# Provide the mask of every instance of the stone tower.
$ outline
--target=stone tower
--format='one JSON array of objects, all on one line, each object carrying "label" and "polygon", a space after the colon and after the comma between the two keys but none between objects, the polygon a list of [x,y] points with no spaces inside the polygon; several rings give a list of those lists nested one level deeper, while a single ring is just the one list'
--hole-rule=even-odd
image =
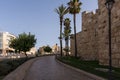
[{"label": "stone tower", "polygon": [[[99,63],[103,65],[108,65],[109,57],[109,53],[108,36],[108,14],[107,9],[105,5],[105,1],[107,0],[98,0],[98,10],[97,8],[96,13],[90,12],[82,12],[82,31],[78,33],[77,34],[77,38],[78,56],[85,60],[99,60]],[[112,65],[116,67],[120,67],[120,0],[115,0],[115,4],[113,5],[112,12],[112,43]],[[71,39],[71,51],[74,55],[74,39]]]}]

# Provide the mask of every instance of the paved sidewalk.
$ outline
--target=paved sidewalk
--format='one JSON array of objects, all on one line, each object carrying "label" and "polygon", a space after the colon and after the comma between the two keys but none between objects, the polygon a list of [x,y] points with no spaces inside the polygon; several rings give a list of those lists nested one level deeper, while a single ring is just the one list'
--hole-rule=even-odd
[{"label": "paved sidewalk", "polygon": [[95,79],[91,79],[90,77],[88,77],[85,75],[72,69],[68,68],[61,64],[57,62],[56,61],[54,56],[45,56],[47,57],[42,57],[36,61],[35,61],[26,75],[27,76],[23,79],[26,80],[93,80]]}]

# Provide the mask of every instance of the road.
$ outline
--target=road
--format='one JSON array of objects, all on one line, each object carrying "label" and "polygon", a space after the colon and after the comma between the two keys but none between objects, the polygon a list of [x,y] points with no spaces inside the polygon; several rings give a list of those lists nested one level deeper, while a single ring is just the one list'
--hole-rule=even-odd
[{"label": "road", "polygon": [[61,64],[57,62],[56,61],[54,56],[45,56],[47,57],[42,57],[33,63],[25,77],[24,80],[95,80],[93,79],[92,79],[88,77],[83,74],[72,69],[68,68]]}]

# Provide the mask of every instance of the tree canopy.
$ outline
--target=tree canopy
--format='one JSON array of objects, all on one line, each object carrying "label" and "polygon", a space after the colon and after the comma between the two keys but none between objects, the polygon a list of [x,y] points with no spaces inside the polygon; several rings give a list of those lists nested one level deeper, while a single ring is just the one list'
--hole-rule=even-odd
[{"label": "tree canopy", "polygon": [[35,35],[30,34],[32,33],[27,34],[25,33],[21,33],[23,34],[19,34],[17,38],[13,39],[10,41],[10,46],[9,44],[10,47],[15,49],[15,50],[20,52],[21,51],[25,53],[26,55],[27,56],[26,52],[30,50],[31,48],[35,46],[36,42]]},{"label": "tree canopy", "polygon": [[53,51],[52,50],[50,46],[45,46],[44,49],[44,51],[49,53],[49,52]]},{"label": "tree canopy", "polygon": [[81,8],[79,7],[83,4],[80,2],[78,1],[80,0],[72,0],[68,3],[69,7],[69,13],[71,14],[75,14],[80,12]]}]

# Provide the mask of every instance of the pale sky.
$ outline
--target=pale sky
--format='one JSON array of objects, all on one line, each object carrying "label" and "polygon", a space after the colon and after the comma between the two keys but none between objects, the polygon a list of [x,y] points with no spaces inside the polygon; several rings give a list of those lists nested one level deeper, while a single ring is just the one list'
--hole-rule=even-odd
[{"label": "pale sky", "polygon": [[[17,36],[19,34],[25,32],[27,33],[30,32],[35,35],[37,39],[37,43],[36,46],[37,48],[44,45],[48,45],[52,46],[57,43],[59,46],[59,38],[58,40],[59,34],[59,17],[57,13],[53,10],[62,4],[64,4],[67,8],[67,2],[71,1],[69,0],[0,0],[0,31],[4,31],[9,32]],[[98,4],[97,0],[80,0],[82,3],[81,9],[82,7],[82,9],[80,13],[78,14],[77,15],[77,32],[81,31],[81,16],[81,12],[85,11],[94,11],[98,8]],[[73,30],[73,15],[67,14],[64,18],[68,17],[69,18],[71,19],[71,26]]]}]

